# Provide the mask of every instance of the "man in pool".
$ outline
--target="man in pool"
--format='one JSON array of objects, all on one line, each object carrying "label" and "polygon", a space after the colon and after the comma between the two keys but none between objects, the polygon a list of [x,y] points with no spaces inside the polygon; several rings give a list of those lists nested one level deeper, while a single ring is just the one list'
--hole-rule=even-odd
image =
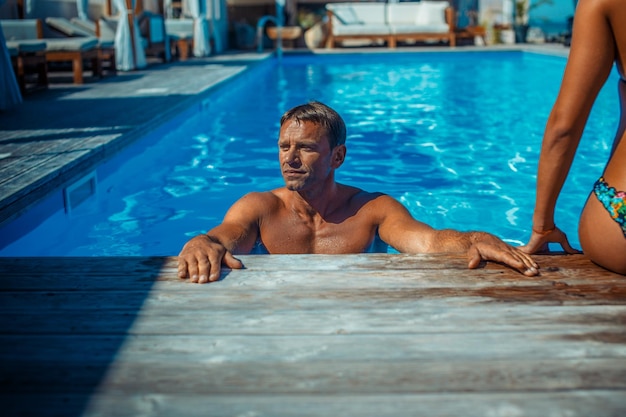
[{"label": "man in pool", "polygon": [[367,252],[373,249],[377,237],[400,252],[411,253],[467,253],[469,268],[477,268],[482,260],[503,263],[530,277],[538,274],[538,267],[531,257],[520,250],[507,244],[495,236],[484,232],[460,232],[452,230],[436,230],[424,223],[415,220],[402,204],[390,196],[380,193],[372,193],[336,182],[334,174],[346,158],[346,127],[340,115],[323,103],[311,102],[288,110],[281,118],[278,145],[280,166],[286,186],[270,191],[249,193],[233,204],[226,214],[222,223],[205,234],[194,237],[185,244],[179,256],[178,275],[181,279],[188,278],[195,283],[204,283],[218,280],[222,266],[239,270],[244,265],[232,255],[249,253],[260,243],[270,254],[342,254]]}]

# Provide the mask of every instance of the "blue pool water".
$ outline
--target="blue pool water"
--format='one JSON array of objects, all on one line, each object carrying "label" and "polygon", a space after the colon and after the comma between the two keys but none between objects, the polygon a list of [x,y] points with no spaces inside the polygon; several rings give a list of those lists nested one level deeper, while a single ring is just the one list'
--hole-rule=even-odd
[{"label": "blue pool water", "polygon": [[[416,218],[437,227],[489,231],[516,245],[525,242],[529,235],[534,198],[537,163],[544,125],[557,93],[566,59],[519,52],[465,52],[302,56],[286,56],[279,62],[271,59],[222,87],[174,122],[158,130],[97,170],[97,194],[66,214],[62,208],[28,234],[0,250],[0,255],[112,256],[127,255],[176,255],[189,237],[206,231],[220,222],[227,208],[244,193],[282,186],[276,147],[280,115],[293,106],[313,99],[322,101],[339,111],[348,125],[348,158],[337,174],[337,180],[371,191],[383,191],[399,199]],[[575,162],[559,203],[556,222],[567,232],[574,245],[578,246],[577,219],[589,189],[601,172],[617,123],[616,73],[612,75],[594,107]]]}]

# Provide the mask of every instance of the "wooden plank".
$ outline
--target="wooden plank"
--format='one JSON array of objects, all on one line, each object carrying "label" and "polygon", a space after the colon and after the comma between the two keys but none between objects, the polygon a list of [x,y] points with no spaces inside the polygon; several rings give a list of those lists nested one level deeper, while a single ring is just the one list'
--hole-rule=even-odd
[{"label": "wooden plank", "polygon": [[[145,334],[235,334],[259,335],[292,334],[376,333],[380,334],[401,333],[405,334],[458,332],[471,327],[473,332],[558,331],[577,331],[587,333],[618,333],[626,328],[626,306],[588,306],[575,308],[571,306],[531,306],[520,304],[486,303],[481,298],[459,299],[420,299],[396,301],[392,298],[374,303],[369,301],[337,300],[320,293],[291,295],[287,290],[273,293],[266,291],[262,294],[249,293],[245,297],[222,294],[192,293],[151,295],[144,301],[143,295],[116,293],[90,293],[87,299],[81,293],[62,296],[51,294],[34,297],[0,298],[0,334],[57,334],[61,335],[84,334],[110,334],[115,331],[138,335]],[[194,318],[205,314],[210,310],[210,319],[198,320]]]},{"label": "wooden plank", "polygon": [[119,359],[108,365],[103,362],[91,362],[11,361],[6,364],[0,384],[0,391],[4,393],[29,394],[83,394],[92,392],[97,385],[99,392],[111,394],[150,394],[241,395],[317,394],[328,395],[459,392],[556,391],[610,389],[626,391],[626,361],[602,358],[598,359],[523,359],[519,360],[503,359],[430,361],[426,359],[379,360],[351,360],[347,358],[323,361],[278,361],[264,360],[260,356],[249,362],[228,362],[229,352],[224,350],[221,362],[207,355],[206,361],[189,360],[163,361],[147,359],[133,362]]},{"label": "wooden plank", "polygon": [[[327,296],[343,302],[352,299],[376,303],[392,299],[398,302],[424,298],[479,297],[497,302],[582,305],[603,304],[626,305],[626,281],[622,276],[604,271],[581,256],[543,257],[548,266],[542,276],[529,278],[502,266],[489,263],[484,269],[466,270],[464,257],[460,255],[378,255],[252,255],[242,256],[247,268],[243,270],[225,270],[222,281],[203,286],[191,284],[176,277],[176,258],[7,258],[0,260],[0,290],[91,291],[137,290],[146,293],[150,291],[227,291],[279,290],[287,285],[297,285],[296,298],[306,288],[322,288],[335,290]],[[38,279],[26,279],[35,275]]]},{"label": "wooden plank", "polygon": [[486,415],[543,416],[568,411],[567,415],[619,415],[626,407],[626,312],[623,277],[600,270],[583,257],[546,257],[544,275],[530,279],[495,263],[471,272],[460,255],[379,255],[331,256],[243,256],[247,269],[227,272],[222,281],[208,285],[194,285],[176,278],[176,258],[61,258],[0,259],[0,392],[16,415],[44,415],[55,410],[68,415],[121,415],[149,413],[153,415],[189,415],[196,406],[205,415],[308,415],[297,410],[311,406],[310,415],[404,415],[408,409],[428,410],[428,415]]},{"label": "wooden plank", "polygon": [[[375,270],[379,272],[404,270],[409,271],[421,270],[442,273],[463,272],[470,276],[477,272],[482,272],[486,275],[523,282],[538,278],[534,277],[525,277],[512,269],[493,263],[488,263],[481,268],[473,270],[467,269],[467,260],[463,254],[349,254],[345,255],[238,255],[244,264],[246,271],[258,272],[299,271],[303,272],[320,271],[350,271]],[[21,276],[44,271],[53,274],[61,273],[73,276],[94,272],[95,276],[119,275],[123,274],[132,275],[138,272],[160,272],[174,278],[177,264],[177,257],[106,257],[66,258],[43,257],[35,258],[19,257],[17,258],[0,258],[0,270],[5,278]],[[575,277],[589,279],[605,278],[618,280],[624,276],[609,272],[595,265],[583,255],[538,255],[533,257],[542,265],[542,275],[553,277]]]},{"label": "wooden plank", "polygon": [[[244,285],[274,288],[289,282],[312,286],[324,285],[342,287],[347,280],[356,282],[351,273],[356,271],[359,277],[372,278],[362,280],[375,288],[389,281],[396,285],[414,285],[425,282],[435,283],[440,287],[471,287],[484,286],[483,292],[485,296],[492,296],[487,288],[494,285],[517,286],[552,286],[552,293],[564,293],[583,298],[587,293],[589,298],[603,298],[616,301],[625,298],[626,283],[622,276],[610,273],[592,264],[583,256],[544,257],[539,260],[548,264],[541,277],[528,278],[508,268],[492,263],[481,269],[467,270],[463,255],[358,255],[242,255],[246,270],[225,270],[219,286]],[[146,288],[155,282],[171,284],[176,288],[183,288],[176,276],[176,258],[5,258],[0,261],[0,273],[4,277],[0,282],[2,290],[51,289],[66,290],[89,289],[93,290]],[[536,296],[529,288],[523,288],[529,294],[509,294],[510,298],[519,297],[526,301]],[[34,274],[38,276],[38,280],[22,279]],[[305,274],[313,275],[308,279],[302,279]],[[88,275],[89,281],[79,278]]]},{"label": "wooden plank", "polygon": [[[544,417],[549,416],[586,417],[616,417],[626,415],[625,391],[594,390],[588,391],[532,393],[521,392],[505,393],[478,393],[446,392],[435,394],[424,394],[416,393],[388,395],[371,394],[365,395],[234,395],[230,396],[171,394],[96,394],[88,398],[76,395],[51,396],[41,395],[17,396],[0,396],[0,400],[9,414],[17,408],[26,415],[42,417],[80,415],[84,417],[123,417],[145,415],[156,417],[170,417],[174,416],[199,417],[265,416],[280,417],[352,416],[369,417],[417,415],[433,417],[463,416],[468,417]],[[546,414],[550,409],[554,412]]]},{"label": "wooden plank", "polygon": [[[212,334],[209,326],[205,334],[199,333],[188,335],[168,334],[144,335],[125,335],[121,332],[112,332],[108,335],[78,335],[3,336],[4,344],[0,348],[0,353],[5,360],[17,363],[24,359],[29,363],[44,363],[52,357],[63,363],[89,362],[96,363],[110,359],[111,352],[116,352],[116,361],[129,363],[158,362],[166,363],[187,362],[214,364],[226,363],[279,362],[292,363],[299,362],[318,363],[334,361],[340,362],[399,361],[479,361],[513,358],[517,361],[548,360],[561,360],[614,359],[615,368],[626,370],[626,334],[623,330],[603,333],[588,333],[578,330],[560,331],[553,329],[542,331],[494,332],[475,332],[471,329],[445,333],[381,334],[353,334],[337,331],[331,334],[304,334],[250,335]],[[119,351],[120,341],[125,342]]]}]

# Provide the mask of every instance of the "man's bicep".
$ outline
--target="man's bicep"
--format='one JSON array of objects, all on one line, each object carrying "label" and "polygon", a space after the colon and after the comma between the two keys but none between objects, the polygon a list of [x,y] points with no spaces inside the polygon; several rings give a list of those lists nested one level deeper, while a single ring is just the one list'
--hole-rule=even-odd
[{"label": "man's bicep", "polygon": [[428,225],[413,218],[409,211],[399,202],[391,197],[385,195],[385,200],[382,201],[384,207],[379,210],[384,214],[379,225],[378,232],[381,239],[388,244],[400,252],[409,253],[424,253],[429,252],[436,230]]},{"label": "man's bicep", "polygon": [[231,251],[237,253],[248,253],[253,247],[258,237],[258,225],[261,214],[260,209],[264,206],[258,201],[258,196],[248,194],[241,198],[231,206],[225,215],[222,223],[211,230],[208,234],[216,237]]}]

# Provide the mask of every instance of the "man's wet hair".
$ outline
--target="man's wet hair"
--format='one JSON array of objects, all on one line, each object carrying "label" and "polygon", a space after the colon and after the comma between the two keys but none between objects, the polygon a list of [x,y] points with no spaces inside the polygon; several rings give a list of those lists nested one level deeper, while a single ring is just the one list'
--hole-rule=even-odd
[{"label": "man's wet hair", "polygon": [[340,115],[334,110],[328,106],[318,101],[312,101],[308,103],[294,107],[283,114],[280,121],[281,128],[285,122],[294,120],[299,124],[303,122],[310,122],[324,127],[327,134],[331,149],[339,145],[345,144],[346,138],[346,127],[344,122]]}]

